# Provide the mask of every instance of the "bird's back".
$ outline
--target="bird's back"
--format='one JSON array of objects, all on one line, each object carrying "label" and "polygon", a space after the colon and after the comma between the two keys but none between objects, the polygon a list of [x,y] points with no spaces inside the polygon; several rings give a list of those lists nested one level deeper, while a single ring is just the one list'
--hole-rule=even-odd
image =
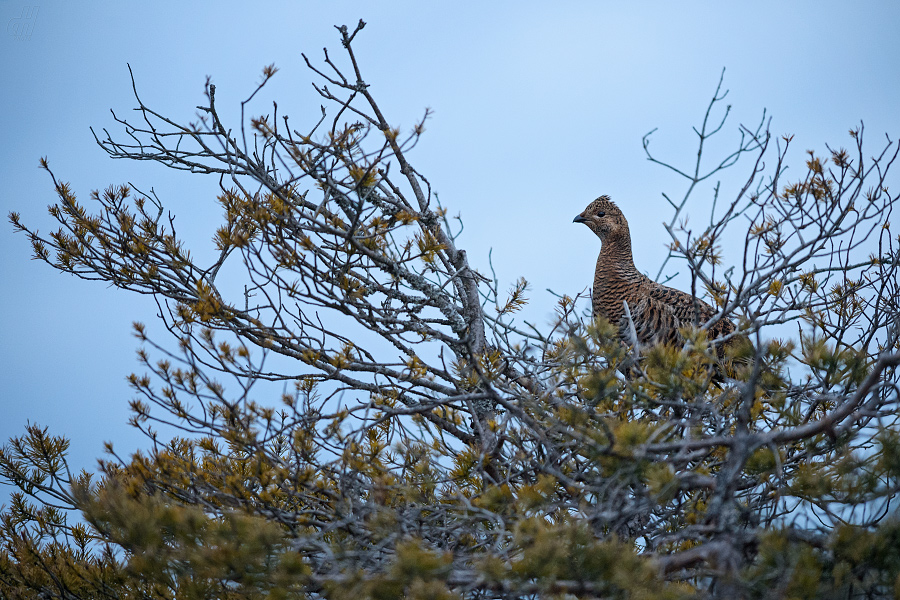
[{"label": "bird's back", "polygon": [[[678,330],[686,326],[701,327],[714,317],[717,311],[705,302],[687,293],[655,282],[645,277],[645,283],[641,295],[648,299],[645,304],[650,310],[648,315],[644,318],[658,324],[659,330],[655,331],[652,325],[648,324],[649,332],[655,332],[659,342],[679,345],[684,342]],[[735,331],[735,326],[730,320],[722,318],[708,330],[709,338],[721,337]],[[663,313],[663,317],[653,313]]]}]

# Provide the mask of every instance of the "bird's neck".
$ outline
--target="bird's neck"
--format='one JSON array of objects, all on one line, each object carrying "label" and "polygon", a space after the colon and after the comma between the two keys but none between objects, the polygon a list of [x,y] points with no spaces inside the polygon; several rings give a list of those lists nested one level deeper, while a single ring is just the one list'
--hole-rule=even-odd
[{"label": "bird's neck", "polygon": [[598,259],[598,270],[602,268],[607,274],[629,279],[639,274],[634,264],[633,260],[630,236],[627,233],[607,236],[603,241]]}]

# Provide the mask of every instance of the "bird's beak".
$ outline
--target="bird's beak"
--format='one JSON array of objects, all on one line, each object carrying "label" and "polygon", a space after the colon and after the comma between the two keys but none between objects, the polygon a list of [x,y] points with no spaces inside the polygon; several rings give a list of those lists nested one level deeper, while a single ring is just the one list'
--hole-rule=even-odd
[{"label": "bird's beak", "polygon": [[580,214],[574,218],[573,221],[575,223],[583,223],[587,222],[587,219],[582,215]]}]

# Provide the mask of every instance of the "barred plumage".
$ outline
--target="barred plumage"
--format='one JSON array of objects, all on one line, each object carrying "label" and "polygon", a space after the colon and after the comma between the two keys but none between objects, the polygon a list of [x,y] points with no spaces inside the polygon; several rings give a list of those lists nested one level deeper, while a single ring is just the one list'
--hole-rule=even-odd
[{"label": "barred plumage", "polygon": [[[602,316],[619,329],[620,338],[631,347],[637,343],[643,349],[661,343],[675,345],[684,344],[677,328],[689,325],[701,326],[712,318],[717,311],[701,300],[681,291],[656,283],[638,271],[633,262],[630,232],[627,221],[621,211],[605,194],[594,201],[573,221],[587,225],[602,241],[594,278],[592,302],[594,318]],[[736,326],[724,317],[710,327],[708,334],[711,339],[732,333]],[[623,301],[627,303],[633,325],[632,331]]]}]

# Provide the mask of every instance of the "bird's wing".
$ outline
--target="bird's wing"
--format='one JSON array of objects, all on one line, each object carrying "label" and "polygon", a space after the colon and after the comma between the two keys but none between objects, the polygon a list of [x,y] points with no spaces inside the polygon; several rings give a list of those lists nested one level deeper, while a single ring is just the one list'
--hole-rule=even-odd
[{"label": "bird's wing", "polygon": [[[651,292],[650,295],[670,307],[675,317],[681,326],[694,325],[701,326],[712,318],[718,312],[705,302],[686,293],[669,287],[657,284]],[[709,330],[709,337],[714,338],[731,333],[735,328],[734,324],[727,319],[721,319]]]},{"label": "bird's wing", "polygon": [[677,331],[681,323],[676,313],[670,305],[649,295],[644,295],[632,305],[629,305],[634,329],[631,329],[632,323],[628,322],[627,315],[620,319],[619,328],[621,339],[626,340],[630,345],[634,345],[634,335],[641,347],[646,348],[660,343],[669,344],[680,344],[680,336]]}]

